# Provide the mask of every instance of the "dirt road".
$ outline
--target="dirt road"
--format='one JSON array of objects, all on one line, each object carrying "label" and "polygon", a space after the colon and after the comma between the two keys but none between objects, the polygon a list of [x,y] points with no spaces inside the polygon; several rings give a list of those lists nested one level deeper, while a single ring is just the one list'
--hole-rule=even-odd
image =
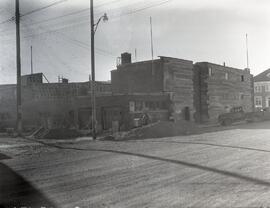
[{"label": "dirt road", "polygon": [[270,206],[270,122],[242,125],[234,129],[197,135],[132,141],[85,141],[46,145],[22,140],[5,144],[6,139],[0,139],[0,168],[1,178],[0,182],[1,204],[7,205],[13,202],[24,201],[24,206],[84,207],[113,207],[118,208],[137,207],[251,207]]}]

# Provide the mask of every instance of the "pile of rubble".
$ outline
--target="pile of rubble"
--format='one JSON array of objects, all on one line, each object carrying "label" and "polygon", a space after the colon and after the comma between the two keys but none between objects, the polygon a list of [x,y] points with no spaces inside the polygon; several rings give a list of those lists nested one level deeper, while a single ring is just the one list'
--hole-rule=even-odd
[{"label": "pile of rubble", "polygon": [[113,135],[114,140],[135,139],[157,138],[165,137],[169,137],[182,135],[186,135],[196,133],[199,131],[199,127],[195,124],[191,122],[183,121],[172,122],[170,121],[159,121],[159,122],[133,129],[127,132],[118,132]]}]

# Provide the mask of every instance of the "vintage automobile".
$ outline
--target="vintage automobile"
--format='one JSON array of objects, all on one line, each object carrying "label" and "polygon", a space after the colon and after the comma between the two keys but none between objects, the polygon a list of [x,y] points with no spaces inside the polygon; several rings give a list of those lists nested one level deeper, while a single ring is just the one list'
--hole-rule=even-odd
[{"label": "vintage automobile", "polygon": [[221,114],[219,115],[218,120],[219,124],[226,126],[230,125],[233,123],[242,121],[251,122],[257,121],[261,119],[263,115],[263,112],[244,112],[242,106],[237,106],[239,107],[235,107],[231,108],[230,112]]}]

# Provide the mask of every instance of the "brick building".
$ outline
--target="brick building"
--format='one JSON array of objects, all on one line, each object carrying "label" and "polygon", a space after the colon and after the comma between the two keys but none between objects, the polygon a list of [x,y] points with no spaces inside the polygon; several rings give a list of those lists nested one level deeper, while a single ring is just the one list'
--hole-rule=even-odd
[{"label": "brick building", "polygon": [[261,73],[254,77],[254,98],[255,108],[258,110],[262,109],[266,109],[269,110],[270,106],[270,69],[267,70]]}]

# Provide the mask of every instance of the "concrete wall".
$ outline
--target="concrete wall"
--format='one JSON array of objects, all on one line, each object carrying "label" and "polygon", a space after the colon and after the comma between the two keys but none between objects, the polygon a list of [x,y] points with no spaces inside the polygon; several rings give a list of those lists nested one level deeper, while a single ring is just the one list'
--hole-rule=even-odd
[{"label": "concrete wall", "polygon": [[172,104],[171,108],[174,119],[179,120],[188,120],[185,115],[185,108],[188,107],[190,120],[192,120],[195,112],[193,100],[194,89],[193,86],[193,62],[191,61],[173,58],[165,57],[161,57],[163,65],[164,77],[163,83],[164,87],[164,91],[170,94]]},{"label": "concrete wall", "polygon": [[[68,116],[74,108],[74,98],[81,96],[89,96],[91,93],[91,85],[87,82],[82,82],[80,83],[50,83],[23,85],[22,88],[22,107],[23,127],[26,128],[34,127],[42,125],[58,127],[64,125],[74,125],[69,122],[70,118]],[[16,85],[0,85],[0,128],[12,127],[16,128]],[[96,82],[96,89],[97,95],[102,94],[111,94],[111,84],[103,82]]]},{"label": "concrete wall", "polygon": [[[150,117],[152,122],[160,120],[168,120],[168,112],[169,100],[169,96],[161,93],[159,94],[131,94],[127,95],[123,94],[102,96],[98,96],[96,101],[97,103],[97,112],[98,130],[105,130],[111,127],[112,121],[115,120],[119,121],[119,124],[122,130],[130,129],[130,128],[134,127],[134,119],[141,117],[143,113],[147,113]],[[79,97],[73,100],[73,105],[74,109],[77,114],[82,109],[89,108],[91,114],[91,97]],[[145,104],[150,102],[155,103],[164,103],[164,106],[159,105],[159,107],[151,108],[146,108]],[[137,103],[137,102],[142,104],[142,108],[132,110],[131,103]],[[113,115],[110,114],[113,113]]]},{"label": "concrete wall", "polygon": [[131,93],[138,92],[142,93],[157,92],[161,92],[163,89],[163,75],[162,66],[160,60],[154,60],[152,68],[152,61],[138,62],[130,64],[125,64],[118,66],[116,70],[111,71],[111,75],[112,91],[114,93]]},{"label": "concrete wall", "polygon": [[202,121],[209,120],[216,121],[219,115],[223,113],[227,112],[233,107],[242,106],[245,112],[249,112],[253,111],[253,89],[252,84],[253,76],[251,75],[249,70],[243,70],[205,62],[196,63],[194,68],[194,72],[200,77],[199,82],[195,83],[197,93],[199,87],[199,101],[197,100],[195,101],[195,105],[202,116]]}]

